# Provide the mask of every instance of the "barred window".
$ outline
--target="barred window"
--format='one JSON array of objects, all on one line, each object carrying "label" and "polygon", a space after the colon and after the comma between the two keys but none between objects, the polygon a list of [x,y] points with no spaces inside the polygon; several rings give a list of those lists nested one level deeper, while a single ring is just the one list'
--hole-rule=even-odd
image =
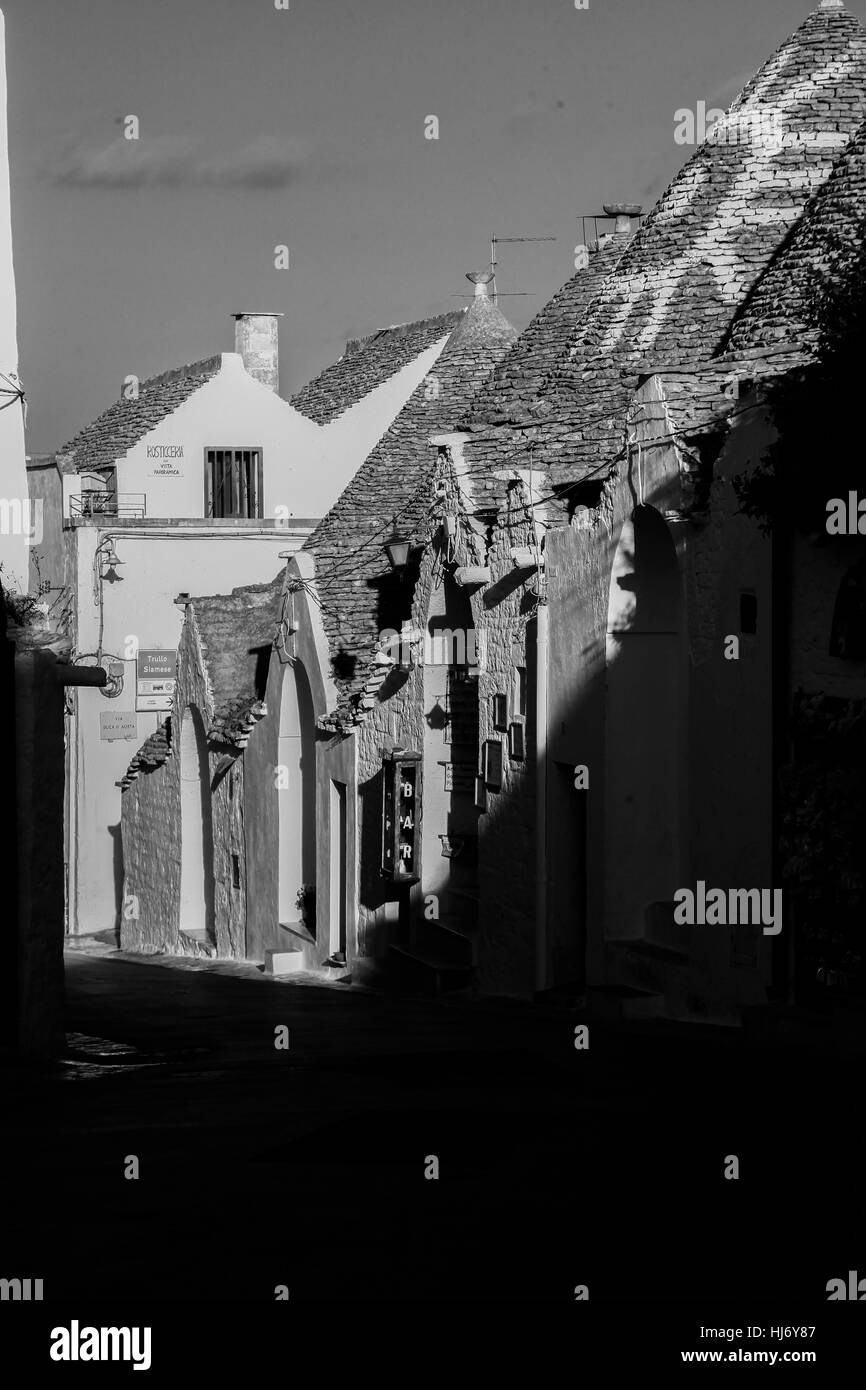
[{"label": "barred window", "polygon": [[205,516],[217,518],[261,518],[263,514],[262,450],[258,448],[207,448],[205,452]]}]

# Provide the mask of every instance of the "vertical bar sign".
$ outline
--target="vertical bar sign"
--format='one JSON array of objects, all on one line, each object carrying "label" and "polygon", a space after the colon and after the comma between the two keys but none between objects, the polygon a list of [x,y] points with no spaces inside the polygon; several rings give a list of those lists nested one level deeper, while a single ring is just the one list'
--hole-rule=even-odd
[{"label": "vertical bar sign", "polygon": [[420,755],[414,754],[386,760],[383,785],[383,838],[382,873],[395,882],[415,881],[419,877]]},{"label": "vertical bar sign", "polygon": [[398,877],[413,877],[415,872],[415,833],[417,809],[416,798],[417,766],[413,763],[398,764],[397,808],[398,824],[398,839],[397,843],[398,859],[396,870]]}]

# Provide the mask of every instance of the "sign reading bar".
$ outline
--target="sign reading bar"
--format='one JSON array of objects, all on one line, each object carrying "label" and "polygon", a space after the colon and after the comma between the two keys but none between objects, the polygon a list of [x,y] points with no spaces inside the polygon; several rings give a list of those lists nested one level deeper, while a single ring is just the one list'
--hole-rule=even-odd
[{"label": "sign reading bar", "polygon": [[140,649],[137,658],[137,677],[136,710],[167,711],[171,709],[175,684],[176,650],[152,649],[148,650]]},{"label": "sign reading bar", "polygon": [[137,736],[137,721],[135,712],[129,711],[101,711],[99,716],[100,732],[100,741],[135,740]]},{"label": "sign reading bar", "polygon": [[385,760],[383,772],[383,843],[382,874],[395,882],[416,882],[419,877],[421,765],[421,755],[417,753],[395,753]]}]

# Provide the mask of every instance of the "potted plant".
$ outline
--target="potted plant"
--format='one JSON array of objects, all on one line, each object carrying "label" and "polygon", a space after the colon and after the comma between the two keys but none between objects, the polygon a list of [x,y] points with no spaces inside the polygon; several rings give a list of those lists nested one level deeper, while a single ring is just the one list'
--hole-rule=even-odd
[{"label": "potted plant", "polygon": [[[40,579],[35,592],[25,593],[19,590],[15,578],[5,573],[4,565],[0,561],[0,583],[2,587],[7,623],[11,627],[43,630],[48,629],[50,606],[45,596],[50,592],[51,586],[48,580]],[[37,560],[36,566],[37,572],[39,568]]]},{"label": "potted plant", "polygon": [[316,904],[316,892],[315,885],[309,884],[302,884],[298,890],[296,898],[296,907],[300,915],[300,919],[311,934],[315,934]]}]

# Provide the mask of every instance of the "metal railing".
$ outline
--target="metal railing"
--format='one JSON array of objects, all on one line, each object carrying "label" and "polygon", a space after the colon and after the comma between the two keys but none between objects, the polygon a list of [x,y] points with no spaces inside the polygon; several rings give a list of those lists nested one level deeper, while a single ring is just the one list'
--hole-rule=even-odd
[{"label": "metal railing", "polygon": [[70,515],[82,517],[106,516],[129,519],[143,519],[146,515],[146,494],[125,494],[97,489],[84,491],[70,496]]}]

